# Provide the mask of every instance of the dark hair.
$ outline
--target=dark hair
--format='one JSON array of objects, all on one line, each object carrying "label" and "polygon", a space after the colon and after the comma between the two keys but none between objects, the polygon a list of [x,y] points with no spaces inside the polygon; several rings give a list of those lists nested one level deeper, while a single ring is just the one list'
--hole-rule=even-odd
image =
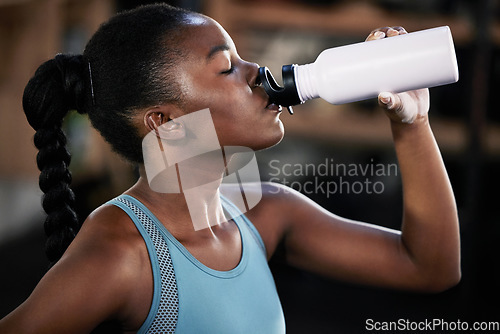
[{"label": "dark hair", "polygon": [[70,155],[66,148],[66,137],[61,128],[63,119],[70,109],[88,114],[92,124],[112,146],[114,150],[131,162],[142,163],[142,140],[132,122],[132,117],[135,110],[165,103],[181,103],[182,94],[173,76],[173,67],[184,53],[177,47],[182,28],[188,15],[198,14],[163,4],[140,7],[117,15],[101,26],[88,43],[82,55],[59,55],[41,65],[26,86],[23,98],[23,107],[29,123],[36,131],[34,142],[38,149],[37,164],[41,172],[39,182],[44,194],[42,204],[47,216],[44,227],[47,235],[46,254],[51,263],[57,262],[73,239],[80,225],[74,209],[74,194],[70,188],[71,176],[69,171]]}]

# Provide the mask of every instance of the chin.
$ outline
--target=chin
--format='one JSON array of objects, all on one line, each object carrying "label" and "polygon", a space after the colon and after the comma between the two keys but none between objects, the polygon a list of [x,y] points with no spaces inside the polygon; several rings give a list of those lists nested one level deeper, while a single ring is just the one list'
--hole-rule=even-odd
[{"label": "chin", "polygon": [[279,121],[279,127],[278,129],[274,129],[275,131],[267,136],[263,136],[259,138],[259,142],[254,144],[251,148],[256,151],[262,150],[273,147],[281,142],[284,136],[284,129],[283,125],[281,121]]},{"label": "chin", "polygon": [[[284,136],[284,126],[280,119],[271,126],[266,125],[266,127],[252,126],[244,128],[246,130],[240,129],[236,130],[231,133],[223,133],[223,136],[219,136],[219,142],[222,147],[244,147],[256,151],[266,149],[274,146],[281,142]],[[251,131],[256,130],[258,131]]]}]

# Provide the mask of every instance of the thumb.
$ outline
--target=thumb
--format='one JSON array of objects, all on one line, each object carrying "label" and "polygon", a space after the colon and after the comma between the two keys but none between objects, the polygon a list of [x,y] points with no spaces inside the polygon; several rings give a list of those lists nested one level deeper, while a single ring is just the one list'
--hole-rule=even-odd
[{"label": "thumb", "polygon": [[379,94],[378,99],[379,104],[386,112],[390,119],[400,123],[406,123],[410,124],[413,123],[417,116],[418,111],[413,105],[410,100],[408,101],[403,101],[403,97],[401,95],[388,92],[383,92]]},{"label": "thumb", "polygon": [[389,92],[383,92],[379,94],[378,99],[379,105],[383,108],[388,111],[397,111],[397,110],[402,108],[401,100],[399,96],[393,93]]}]

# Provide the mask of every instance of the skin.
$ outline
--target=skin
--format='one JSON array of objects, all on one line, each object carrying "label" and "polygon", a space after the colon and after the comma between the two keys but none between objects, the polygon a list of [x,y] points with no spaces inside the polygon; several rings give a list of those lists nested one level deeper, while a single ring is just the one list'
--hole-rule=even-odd
[{"label": "skin", "polygon": [[[441,156],[430,127],[427,112],[429,104],[428,89],[395,95],[390,93],[379,98],[379,103],[389,117],[403,182],[404,213],[400,232],[346,219],[326,211],[302,195],[288,188],[274,184],[264,184],[262,201],[247,214],[262,236],[269,258],[281,241],[285,242],[289,264],[330,277],[370,285],[430,292],[444,291],[460,280],[459,236],[457,213],[453,194]],[[121,209],[107,205],[97,209],[86,220],[81,230],[60,261],[45,275],[27,300],[0,322],[0,333],[88,333],[104,320],[117,320],[125,333],[135,333],[147,316],[152,298],[152,275],[147,249],[133,223]],[[230,37],[216,22],[208,18],[196,16],[186,28],[186,38],[182,46],[193,50],[179,67],[179,78],[184,94],[184,104],[157,106],[138,112],[135,121],[143,136],[167,121],[204,108],[210,109],[221,145],[242,145],[256,150],[279,143],[283,135],[283,127],[276,106],[268,106],[267,96],[262,88],[255,85],[259,65],[241,60]],[[143,165],[138,182],[126,192],[143,202],[178,240],[200,261],[213,269],[228,270],[237,266],[241,255],[241,244],[238,230],[233,221],[194,231],[184,194],[160,194],[149,189]],[[377,29],[368,36],[367,41],[406,33],[401,27]],[[200,205],[213,202],[218,193],[208,193],[199,197]],[[417,112],[412,124],[401,123],[402,113]],[[220,206],[210,206],[207,216],[220,216]]]}]

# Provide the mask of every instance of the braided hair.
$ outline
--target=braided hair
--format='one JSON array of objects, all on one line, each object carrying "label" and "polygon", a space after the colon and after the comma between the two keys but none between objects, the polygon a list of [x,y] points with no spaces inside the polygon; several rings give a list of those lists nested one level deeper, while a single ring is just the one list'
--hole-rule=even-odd
[{"label": "braided hair", "polygon": [[134,112],[142,108],[168,103],[181,103],[182,95],[173,75],[175,66],[185,53],[176,46],[182,37],[182,28],[189,16],[198,14],[164,4],[158,4],[139,7],[133,10],[120,13],[101,26],[88,43],[82,55],[58,55],[42,64],[37,70],[26,86],[23,97],[23,108],[29,123],[35,131],[34,144],[38,148],[37,163],[40,172],[39,184],[43,193],[42,205],[47,215],[44,226],[47,237],[46,254],[52,265],[58,261],[78,232],[80,224],[75,211],[75,196],[70,187],[71,175],[69,168],[71,157],[66,147],[66,137],[62,129],[63,120],[69,110],[75,110],[82,114],[88,114],[92,124],[110,144],[115,151],[133,163],[142,163],[142,139],[132,122]]}]

